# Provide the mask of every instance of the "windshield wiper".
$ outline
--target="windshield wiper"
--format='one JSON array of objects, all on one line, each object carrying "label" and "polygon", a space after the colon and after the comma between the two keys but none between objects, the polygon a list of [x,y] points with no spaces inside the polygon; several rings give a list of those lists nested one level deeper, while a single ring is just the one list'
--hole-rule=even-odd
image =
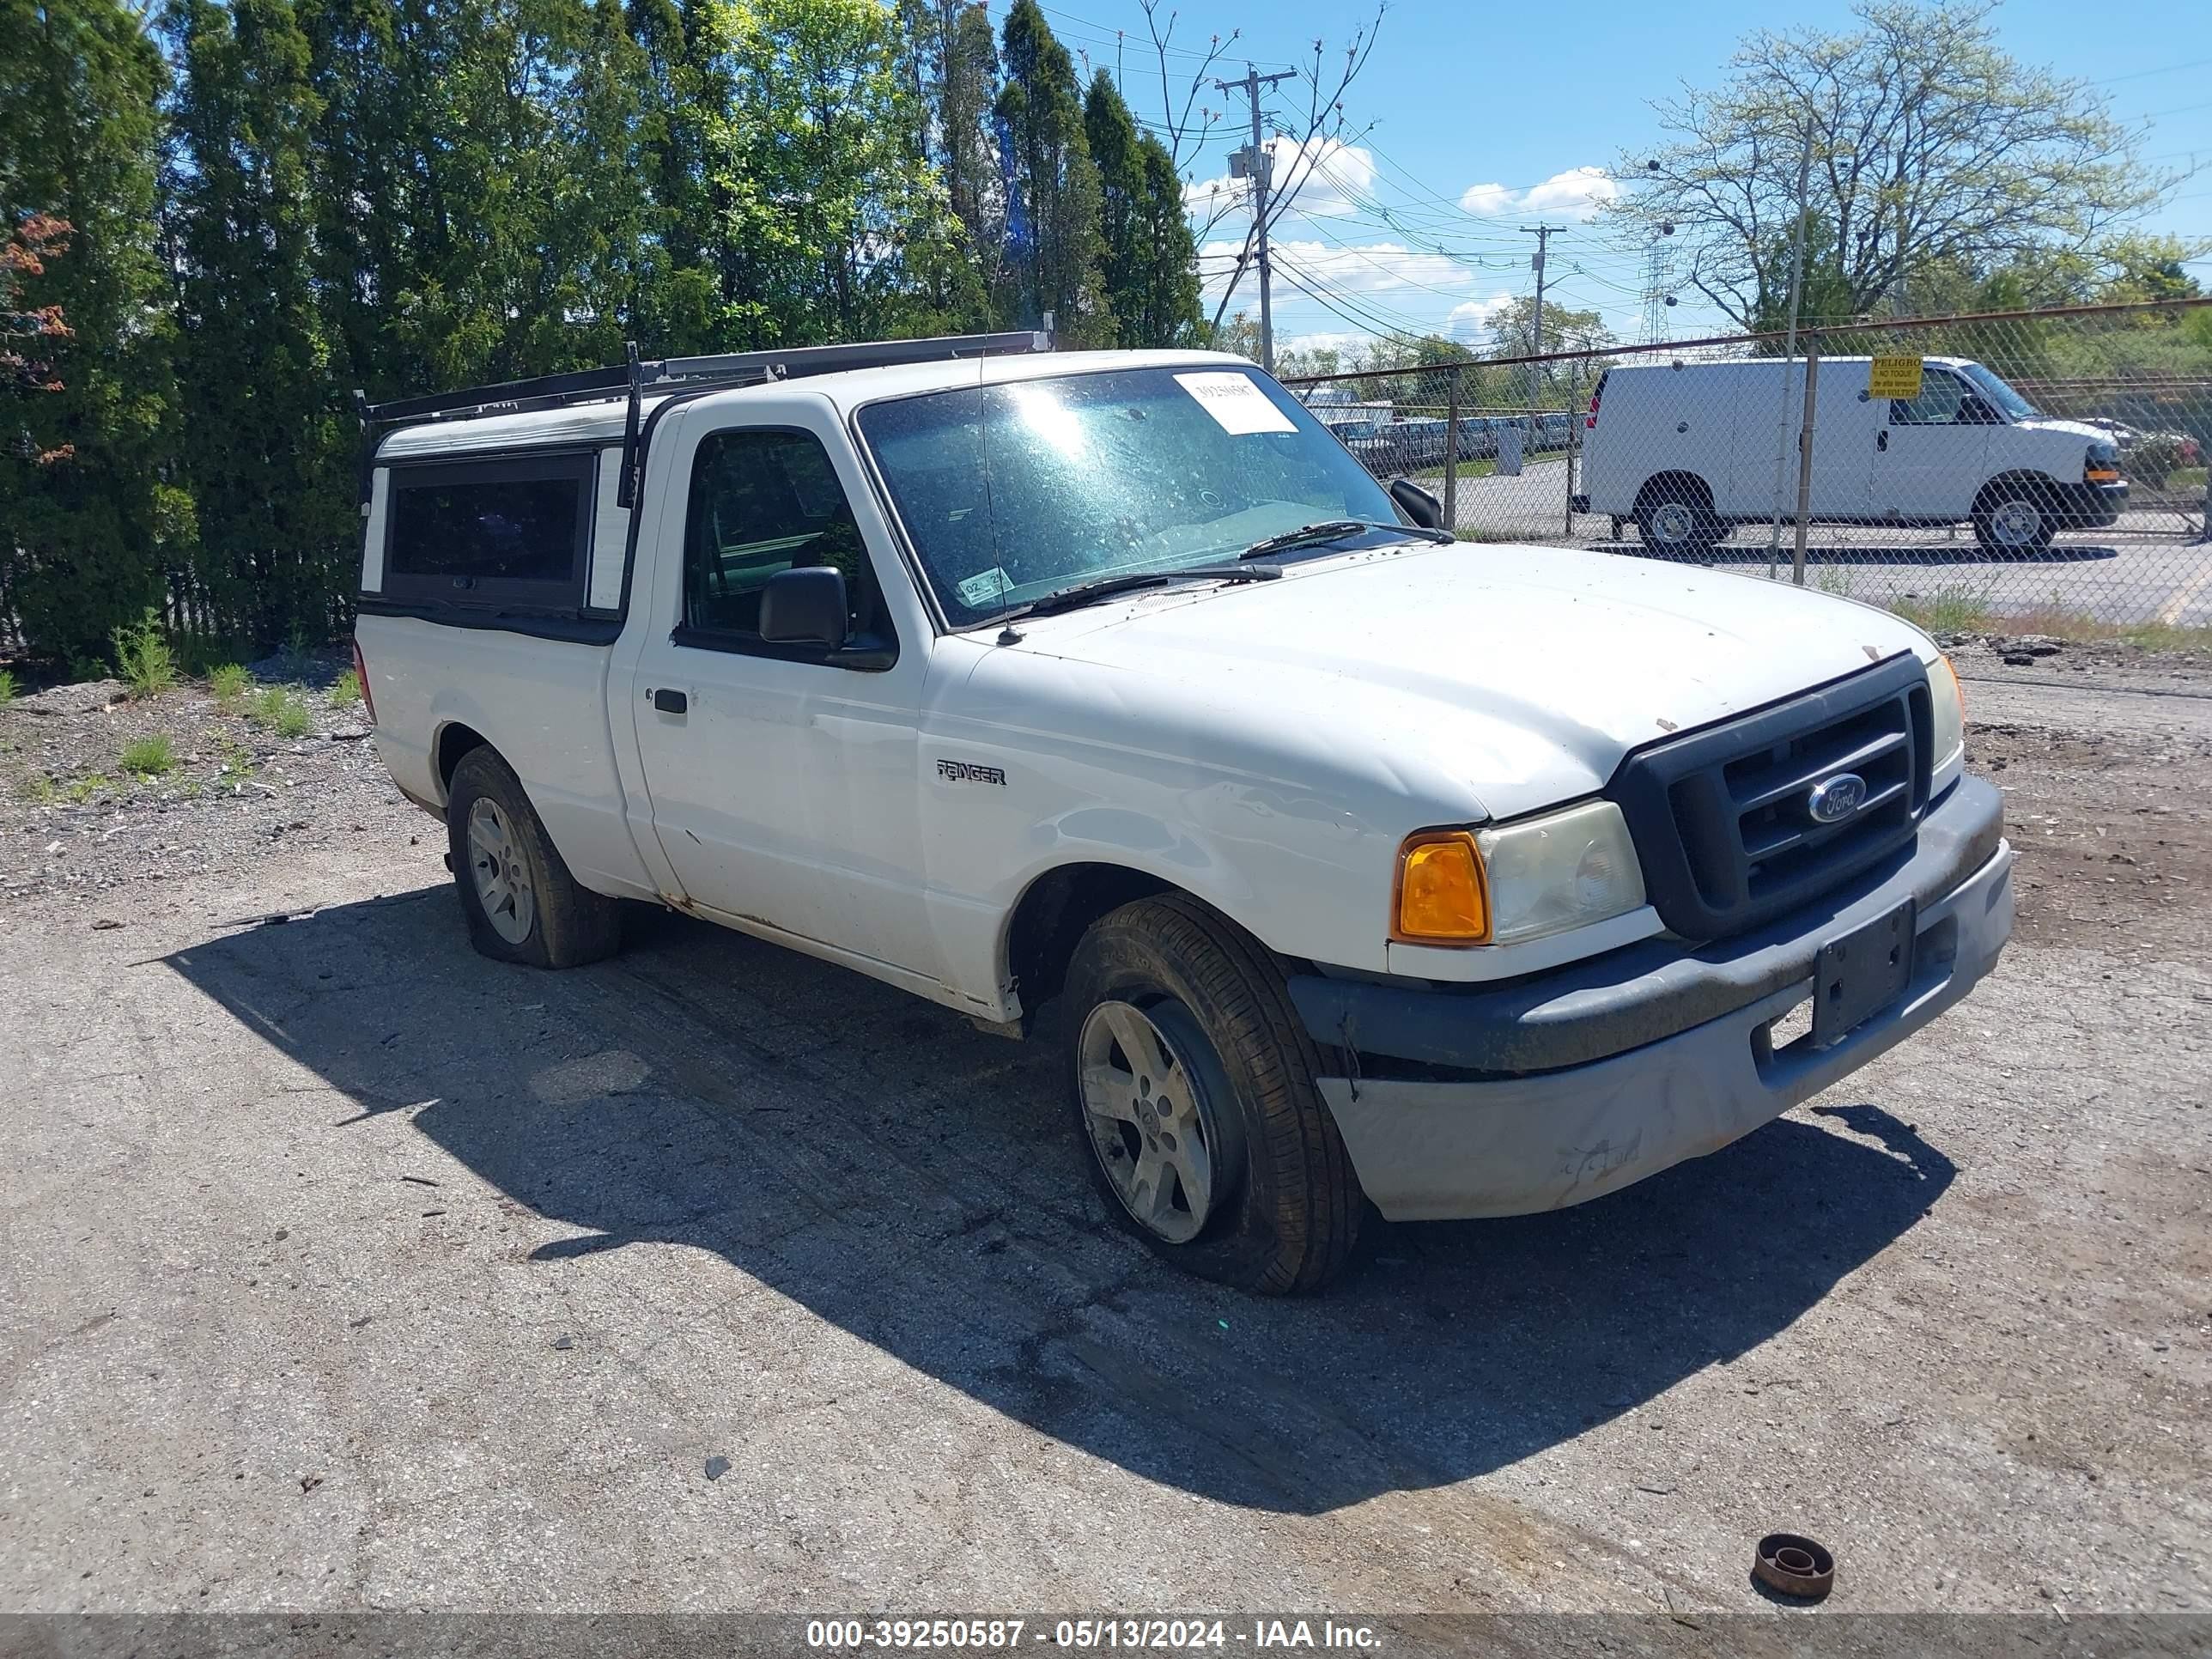
[{"label": "windshield wiper", "polygon": [[1323,543],[1364,532],[1377,531],[1421,538],[1441,544],[1453,542],[1456,538],[1446,532],[1390,522],[1345,519],[1316,522],[1253,543],[1238,556],[1240,560],[1250,560],[1297,548]]},{"label": "windshield wiper", "polygon": [[1231,566],[1196,566],[1174,569],[1127,574],[1095,580],[1051,592],[992,617],[991,622],[1007,622],[1021,617],[1051,613],[1078,607],[1123,592],[1180,580],[1206,579],[1231,582],[1245,582],[1278,579],[1284,574],[1279,568]]}]

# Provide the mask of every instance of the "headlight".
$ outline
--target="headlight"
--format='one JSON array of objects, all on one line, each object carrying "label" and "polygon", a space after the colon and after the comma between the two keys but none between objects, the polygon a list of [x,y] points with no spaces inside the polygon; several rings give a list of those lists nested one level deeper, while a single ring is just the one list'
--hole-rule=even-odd
[{"label": "headlight", "polygon": [[1933,753],[1931,776],[1941,775],[1946,768],[1963,760],[1963,693],[1959,679],[1947,656],[1939,653],[1936,661],[1926,668],[1932,711],[1931,744]]},{"label": "headlight", "polygon": [[1449,945],[1510,944],[1569,930],[1636,910],[1646,902],[1640,869],[1624,819],[1611,802],[1594,802],[1480,832],[1431,830],[1410,837],[1401,849],[1392,937],[1407,942]]}]

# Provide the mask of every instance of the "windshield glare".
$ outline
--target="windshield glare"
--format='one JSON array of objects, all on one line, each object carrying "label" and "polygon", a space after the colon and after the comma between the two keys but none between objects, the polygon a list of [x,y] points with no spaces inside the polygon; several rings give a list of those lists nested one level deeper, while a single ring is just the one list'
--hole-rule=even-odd
[{"label": "windshield glare", "polygon": [[1109,577],[1220,563],[1261,539],[1330,518],[1401,522],[1388,495],[1302,405],[1267,377],[1231,367],[1197,364],[1078,374],[950,391],[869,405],[858,421],[927,574],[953,626],[965,628],[1047,593]]},{"label": "windshield glare", "polygon": [[2014,420],[2036,416],[2039,411],[1997,374],[1978,362],[1967,362],[1960,365],[1961,370],[1987,402],[2009,419]]}]

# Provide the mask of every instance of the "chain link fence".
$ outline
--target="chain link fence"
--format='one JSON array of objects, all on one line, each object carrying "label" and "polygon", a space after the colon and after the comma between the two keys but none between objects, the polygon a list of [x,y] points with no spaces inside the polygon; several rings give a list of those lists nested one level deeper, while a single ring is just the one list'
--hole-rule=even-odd
[{"label": "chain link fence", "polygon": [[1409,477],[1437,494],[1462,538],[1484,541],[1544,543],[1712,565],[1887,604],[1935,628],[2088,633],[2212,628],[2212,543],[2206,535],[2207,459],[2212,457],[2212,300],[1803,325],[1795,337],[1766,334],[1292,379],[1286,382],[1377,477]]}]

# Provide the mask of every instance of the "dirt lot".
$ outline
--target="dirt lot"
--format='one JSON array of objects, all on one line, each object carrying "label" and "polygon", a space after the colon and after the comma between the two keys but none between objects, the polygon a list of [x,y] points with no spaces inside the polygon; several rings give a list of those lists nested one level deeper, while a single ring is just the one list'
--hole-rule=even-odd
[{"label": "dirt lot", "polygon": [[[2000,972],[1957,1012],[1838,1089],[1723,1152],[1589,1207],[1515,1222],[1375,1229],[1361,1276],[1323,1301],[1264,1304],[1180,1279],[1098,1225],[1048,1057],[860,979],[676,917],[640,914],[622,958],[562,976],[496,967],[471,953],[441,870],[439,827],[399,801],[342,710],[281,741],[191,694],[110,712],[0,712],[0,1144],[5,1144],[0,1610],[472,1607],[1449,1611],[1755,1609],[1751,1545],[1776,1527],[1811,1532],[1840,1558],[1829,1609],[2212,1610],[2212,676],[2107,649],[2033,655],[1962,644],[1976,761],[2008,789],[2022,921]],[[161,781],[73,787],[156,727],[192,758]]]}]

